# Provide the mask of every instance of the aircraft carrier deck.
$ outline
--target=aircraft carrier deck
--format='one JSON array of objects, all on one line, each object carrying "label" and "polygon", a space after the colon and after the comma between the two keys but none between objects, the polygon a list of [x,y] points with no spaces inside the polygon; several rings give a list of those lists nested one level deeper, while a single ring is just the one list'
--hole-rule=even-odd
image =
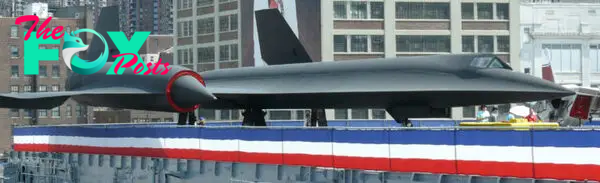
[{"label": "aircraft carrier deck", "polygon": [[91,125],[15,127],[13,133],[14,151],[10,153],[10,163],[4,167],[4,183],[31,182],[139,182],[162,183],[185,182],[387,182],[552,182],[600,181],[600,133],[596,127],[561,129],[509,130],[449,127],[387,128],[305,128],[291,127],[245,128],[233,126],[225,127],[176,127],[169,125]]}]

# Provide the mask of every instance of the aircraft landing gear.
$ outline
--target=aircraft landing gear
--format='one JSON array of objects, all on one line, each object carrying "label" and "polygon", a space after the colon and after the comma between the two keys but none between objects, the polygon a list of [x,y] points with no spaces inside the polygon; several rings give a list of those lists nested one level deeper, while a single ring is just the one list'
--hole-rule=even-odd
[{"label": "aircraft landing gear", "polygon": [[310,121],[311,122],[307,125],[310,126],[316,127],[314,126],[324,127],[328,126],[328,123],[326,118],[325,109],[311,109]]},{"label": "aircraft landing gear", "polygon": [[265,118],[266,112],[261,109],[255,108],[251,108],[247,109],[242,113],[243,117],[242,126],[267,126]]},{"label": "aircraft landing gear", "polygon": [[397,121],[397,123],[401,124],[402,127],[413,127],[413,125],[411,121],[409,120],[407,119],[409,118],[404,118],[400,121]]}]

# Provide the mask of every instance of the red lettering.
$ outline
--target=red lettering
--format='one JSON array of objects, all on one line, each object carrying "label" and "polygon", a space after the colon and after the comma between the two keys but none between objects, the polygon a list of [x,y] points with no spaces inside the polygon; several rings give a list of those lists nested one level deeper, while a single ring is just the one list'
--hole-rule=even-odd
[{"label": "red lettering", "polygon": [[[149,75],[152,71],[152,69],[148,69],[144,74],[145,75]],[[151,68],[152,67],[152,63],[150,62],[148,62],[147,65],[148,68]]]},{"label": "red lettering", "polygon": [[138,73],[142,72],[143,68],[144,68],[144,64],[137,64],[137,65],[134,70],[134,74],[138,74]]},{"label": "red lettering", "polygon": [[[64,32],[62,32],[63,27],[59,26],[52,30],[52,34],[49,34],[50,30],[50,28],[45,28],[49,23],[53,17],[49,17],[41,24],[40,29],[36,31],[36,38],[44,37],[43,38],[43,39],[47,39],[47,38],[51,37],[56,40],[60,39],[64,36]],[[24,16],[18,17],[15,21],[16,26],[17,25],[21,25],[21,23],[30,21],[34,21],[34,22],[28,30],[28,31],[24,37],[24,40],[28,40],[31,34],[37,26],[39,22],[39,17],[34,15],[26,15]],[[61,33],[60,35],[56,35],[57,33]]]},{"label": "red lettering", "polygon": [[158,68],[160,67],[159,66],[163,64],[162,62],[161,64],[162,59],[158,59],[160,60],[158,62],[153,65],[155,65],[152,69],[152,73],[156,75],[160,73],[159,72],[162,70]]},{"label": "red lettering", "polygon": [[114,69],[114,73],[117,74],[119,69],[120,68],[122,63],[124,59],[123,57],[120,61],[118,61]]},{"label": "red lettering", "polygon": [[40,28],[36,33],[36,37],[39,39],[42,35],[44,40],[50,37],[50,35],[48,33],[50,32],[50,28],[45,28],[46,25],[48,25],[52,17],[50,17],[44,21],[40,26]]},{"label": "red lettering", "polygon": [[[61,30],[63,30],[63,26],[57,26],[52,32],[52,38],[56,40],[57,40],[63,37],[64,36],[64,32]],[[57,33],[61,33],[59,34],[57,36]]]},{"label": "red lettering", "polygon": [[38,21],[39,23],[39,19],[37,16],[33,15],[27,15],[23,16],[16,18],[15,23],[17,25],[21,25],[21,23],[30,21],[34,21],[34,22],[28,30],[28,31],[24,37],[24,40],[28,40],[30,36],[30,35],[33,31],[37,25]]},{"label": "red lettering", "polygon": [[[119,61],[114,69],[115,74],[117,74],[119,69],[122,68],[128,68],[132,66],[136,63],[138,58],[137,57],[135,54],[129,53],[125,53],[123,54],[113,55],[113,58],[117,58],[122,56],[131,55],[134,57],[126,63],[124,64],[122,64],[125,58],[124,57]],[[134,72],[135,74],[135,69]]]},{"label": "red lettering", "polygon": [[[119,69],[122,68],[131,68],[133,65],[137,65],[136,66],[133,72],[136,74],[141,73],[143,70],[143,64],[136,64],[138,59],[136,55],[131,53],[123,53],[125,54],[114,55],[111,57],[116,58],[128,55],[132,55],[133,57],[132,59],[125,63],[124,62],[124,57],[119,61],[117,62],[115,67],[114,69],[114,73],[117,74]],[[158,59],[160,60],[156,63],[145,63],[148,68],[148,70],[142,74],[145,75],[149,75],[150,73],[155,74],[165,75],[173,68],[169,68],[169,63],[161,63],[162,59]],[[158,68],[162,65],[165,69],[164,71],[160,68]]]},{"label": "red lettering", "polygon": [[[165,67],[165,71],[162,72],[161,75],[164,75],[168,73],[172,68],[167,67],[169,66],[169,63],[164,63],[163,66]],[[159,60],[161,60],[160,58]]]}]

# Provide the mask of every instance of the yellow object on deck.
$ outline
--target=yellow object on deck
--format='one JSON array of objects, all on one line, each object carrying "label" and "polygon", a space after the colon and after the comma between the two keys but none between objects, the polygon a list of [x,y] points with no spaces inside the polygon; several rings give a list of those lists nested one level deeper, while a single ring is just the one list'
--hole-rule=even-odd
[{"label": "yellow object on deck", "polygon": [[540,128],[558,128],[559,124],[558,123],[548,122],[463,122],[459,124],[459,126],[480,127],[515,127],[513,128],[501,128],[504,129],[519,129]]}]

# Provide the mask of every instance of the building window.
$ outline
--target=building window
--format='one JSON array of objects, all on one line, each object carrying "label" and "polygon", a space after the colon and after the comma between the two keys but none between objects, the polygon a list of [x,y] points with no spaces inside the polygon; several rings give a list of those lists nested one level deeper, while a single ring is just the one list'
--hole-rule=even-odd
[{"label": "building window", "polygon": [[220,55],[220,61],[225,61],[229,60],[230,55],[229,52],[229,45],[223,45],[225,46],[220,46],[220,51],[219,49]]},{"label": "building window", "polygon": [[367,19],[367,2],[357,2],[353,1],[351,2],[350,3],[350,12],[351,16],[349,16],[353,19]]},{"label": "building window", "polygon": [[346,8],[347,2],[343,1],[335,1],[334,4],[334,18],[341,19],[346,19],[347,17],[347,10]]},{"label": "building window", "polygon": [[214,2],[214,0],[197,0],[197,7],[199,7],[212,6]]},{"label": "building window", "polygon": [[214,33],[214,18],[210,17],[212,18],[207,18],[198,20],[197,23],[198,34],[202,35],[203,34],[210,34]]},{"label": "building window", "polygon": [[179,64],[184,65],[194,64],[193,63],[193,49],[191,48],[182,48],[184,49],[179,49],[177,52],[178,56]]},{"label": "building window", "polygon": [[226,45],[220,46],[220,51],[219,49],[220,55],[220,61],[224,61],[237,60],[238,58],[238,48],[237,44],[232,44],[234,45]]},{"label": "building window", "polygon": [[386,111],[383,109],[372,109],[372,119],[386,119]]},{"label": "building window", "polygon": [[40,66],[39,67],[39,72],[38,76],[43,77],[47,77],[47,66],[42,65]]},{"label": "building window", "polygon": [[238,46],[237,44],[234,44],[230,45],[230,60],[238,60],[239,57],[238,54],[239,56],[238,51]]},{"label": "building window", "polygon": [[383,49],[385,48],[384,37],[383,35],[372,35],[371,38],[371,51],[374,52],[382,52],[386,51]]},{"label": "building window", "polygon": [[[494,36],[462,36],[462,51],[466,53],[474,52],[483,53],[502,52],[507,54],[510,50],[510,36],[495,36],[497,45],[497,50],[494,50]],[[477,44],[477,47],[473,46]]]},{"label": "building window", "polygon": [[348,119],[348,109],[334,109],[334,115],[335,119]]},{"label": "building window", "polygon": [[12,93],[16,93],[20,92],[19,89],[20,88],[19,85],[11,85],[10,88],[10,92]]},{"label": "building window", "polygon": [[20,49],[16,46],[13,45],[9,46],[10,50],[10,53],[12,58],[16,58],[20,57],[19,50]]},{"label": "building window", "polygon": [[68,117],[72,117],[72,108],[71,104],[67,104],[66,107],[65,116]]},{"label": "building window", "polygon": [[[353,1],[334,1],[334,19],[346,19],[350,16],[350,19],[383,19],[384,15],[384,9],[383,2],[375,2]],[[349,11],[350,15],[347,15]]]},{"label": "building window", "polygon": [[198,48],[198,62],[201,63],[214,62],[215,60],[215,52],[214,47],[205,47],[201,48]]},{"label": "building window", "polygon": [[510,37],[508,36],[496,36],[497,40],[498,52],[510,52]]},{"label": "building window", "polygon": [[370,6],[369,11],[370,9],[370,13],[369,14],[371,19],[383,19],[384,17],[384,3],[382,2],[370,2],[369,4]]},{"label": "building window", "polygon": [[291,120],[291,116],[292,112],[288,110],[271,110],[267,113],[269,114],[269,119],[272,120]]},{"label": "building window", "polygon": [[463,118],[475,118],[476,116],[476,106],[465,106],[467,107],[463,107]]},{"label": "building window", "polygon": [[347,52],[348,48],[348,42],[351,49],[348,49],[352,52],[384,52],[384,35],[334,35],[334,52]]},{"label": "building window", "polygon": [[368,52],[368,36],[364,35],[352,35],[351,34],[350,39],[351,52]]},{"label": "building window", "polygon": [[193,5],[192,2],[194,1],[190,0],[179,0],[178,3],[178,9],[180,10],[187,9],[191,9]]},{"label": "building window", "polygon": [[351,109],[352,119],[368,119],[368,109]]},{"label": "building window", "polygon": [[481,53],[490,53],[494,52],[494,37],[492,36],[478,36],[477,38],[478,52]]},{"label": "building window", "polygon": [[47,92],[47,86],[45,85],[39,85],[38,91],[41,92]]},{"label": "building window", "polygon": [[414,35],[408,36],[398,35],[396,39],[397,49],[398,52],[450,52],[450,36],[422,36]]},{"label": "building window", "polygon": [[11,68],[11,78],[18,78],[19,76],[19,66],[17,65],[12,65]]},{"label": "building window", "polygon": [[48,116],[47,111],[46,109],[38,109],[38,117],[41,118],[46,118]]},{"label": "building window", "polygon": [[185,49],[180,49],[178,50],[177,51],[177,60],[178,64],[183,64],[183,54],[184,50],[187,50]]},{"label": "building window", "polygon": [[76,116],[79,117],[83,117],[83,106],[81,104],[77,104],[76,111]]},{"label": "building window", "polygon": [[497,3],[496,6],[496,19],[501,20],[508,20],[509,18],[509,4],[507,3]]},{"label": "building window", "polygon": [[56,77],[56,78],[60,77],[60,66],[58,65],[53,65],[52,68],[52,77]]},{"label": "building window", "polygon": [[462,19],[474,19],[474,4],[472,3],[462,3],[461,10],[462,15]]},{"label": "building window", "polygon": [[[553,71],[560,72],[581,72],[581,44],[543,44],[542,47],[544,57],[549,59],[552,66]],[[592,66],[594,66],[594,59],[592,56]],[[589,51],[592,52],[592,50]],[[597,69],[597,63],[596,66]]]},{"label": "building window", "polygon": [[347,37],[344,35],[334,35],[334,52],[347,52]]},{"label": "building window", "polygon": [[60,107],[56,107],[52,109],[51,112],[51,116],[54,118],[59,118],[60,116]]},{"label": "building window", "polygon": [[491,19],[500,20],[509,20],[509,3],[495,3],[495,7],[496,11],[494,11],[494,3],[462,3],[461,11],[462,15],[462,19],[473,20],[471,19],[488,20],[493,20]]},{"label": "building window", "polygon": [[32,86],[30,85],[26,85],[24,86],[23,87],[23,92],[31,92],[32,90]]},{"label": "building window", "polygon": [[399,19],[449,19],[449,12],[450,10],[449,3],[435,3],[413,2],[396,2],[396,18]]},{"label": "building window", "polygon": [[177,33],[179,38],[187,37],[191,37],[192,36],[193,28],[192,21],[181,21],[183,22],[178,22],[178,33]]},{"label": "building window", "polygon": [[11,38],[17,38],[18,36],[18,26],[14,25],[12,25],[10,30],[10,34]]},{"label": "building window", "polygon": [[51,91],[54,92],[58,92],[60,89],[60,85],[56,84],[54,84],[53,86],[52,84]]},{"label": "building window", "polygon": [[233,14],[231,15],[220,16],[219,18],[220,30],[220,32],[224,32],[233,31],[237,30],[238,24],[238,19],[237,14]]},{"label": "building window", "polygon": [[477,19],[486,19],[490,20],[493,19],[493,4],[491,3],[477,3]]},{"label": "building window", "polygon": [[474,43],[474,36],[462,36],[462,52],[468,53],[471,52],[475,52]]}]

